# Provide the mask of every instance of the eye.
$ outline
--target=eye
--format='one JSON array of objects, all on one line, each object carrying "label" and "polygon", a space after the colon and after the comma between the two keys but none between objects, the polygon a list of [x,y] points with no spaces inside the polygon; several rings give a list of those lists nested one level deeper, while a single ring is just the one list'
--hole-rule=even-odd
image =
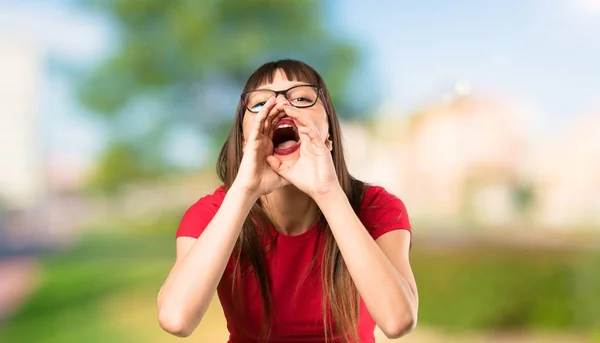
[{"label": "eye", "polygon": [[251,107],[250,109],[252,112],[256,112],[260,111],[260,110],[264,105],[267,102],[260,102],[256,104]]},{"label": "eye", "polygon": [[295,102],[303,102],[312,103],[313,101],[314,100],[304,97],[299,97],[292,100]]},{"label": "eye", "polygon": [[305,107],[315,103],[317,96],[315,88],[311,86],[305,86],[297,86],[290,89],[287,95],[290,100],[292,104],[300,107],[304,106]]}]

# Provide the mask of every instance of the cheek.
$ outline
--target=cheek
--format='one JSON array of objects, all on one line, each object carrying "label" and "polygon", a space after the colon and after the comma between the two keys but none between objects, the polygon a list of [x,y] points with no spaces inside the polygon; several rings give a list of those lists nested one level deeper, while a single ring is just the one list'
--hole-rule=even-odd
[{"label": "cheek", "polygon": [[327,115],[323,112],[319,113],[315,113],[315,116],[313,116],[313,119],[323,139],[326,139],[328,135],[329,131],[329,125]]},{"label": "cheek", "polygon": [[329,134],[329,127],[327,122],[323,123],[322,123],[319,128],[321,135],[323,139],[323,140],[327,139],[327,138]]},{"label": "cheek", "polygon": [[249,134],[251,130],[251,118],[248,118],[248,116],[246,116],[243,121],[242,126],[242,134],[244,138],[244,141]]}]

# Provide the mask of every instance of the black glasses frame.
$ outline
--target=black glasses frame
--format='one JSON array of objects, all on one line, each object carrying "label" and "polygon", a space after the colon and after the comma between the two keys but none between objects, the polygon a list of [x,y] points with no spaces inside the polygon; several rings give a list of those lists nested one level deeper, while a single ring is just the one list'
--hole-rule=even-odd
[{"label": "black glasses frame", "polygon": [[[249,91],[241,94],[241,100],[245,109],[252,113],[257,113],[260,111],[254,111],[247,107],[248,105],[246,99],[251,93],[258,92],[263,92],[268,91],[273,93],[276,98],[281,94],[289,101],[291,105],[297,108],[308,108],[314,106],[318,102],[319,98],[322,94],[321,92],[321,88],[318,86],[307,84],[302,84],[300,85],[296,85],[284,90],[277,91],[268,89],[258,89]],[[314,88],[317,95],[313,103],[309,105],[304,105],[300,106],[294,105],[288,97],[287,94],[289,91],[299,87],[309,87]]]}]

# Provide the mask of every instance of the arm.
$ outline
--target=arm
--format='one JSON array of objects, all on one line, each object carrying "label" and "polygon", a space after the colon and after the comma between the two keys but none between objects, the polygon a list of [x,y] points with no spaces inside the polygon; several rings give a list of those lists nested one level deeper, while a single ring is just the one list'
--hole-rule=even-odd
[{"label": "arm", "polygon": [[[383,234],[375,241],[355,213],[339,184],[331,152],[332,146],[325,145],[326,132],[321,132],[311,117],[304,112],[288,104],[284,104],[283,110],[297,123],[301,142],[299,159],[292,164],[288,164],[274,156],[268,156],[267,161],[275,171],[295,186],[313,198],[323,213],[329,225],[354,282],[370,313],[377,324],[388,337],[399,337],[412,329],[416,324],[418,302],[415,282],[408,260],[408,253],[410,242],[409,232],[395,230]],[[394,225],[402,226],[398,217],[386,225],[388,229]],[[407,229],[410,227],[394,227],[391,229]],[[399,208],[395,208],[397,214],[403,215]]]},{"label": "arm", "polygon": [[250,131],[244,143],[243,157],[239,167],[235,181],[227,193],[211,221],[206,226],[198,239],[183,237],[177,239],[177,260],[159,293],[157,301],[160,325],[167,331],[178,336],[189,336],[198,325],[206,311],[221,279],[242,227],[244,221],[260,195],[267,194],[288,183],[268,167],[265,158],[271,153],[273,148],[270,136],[272,132],[272,119],[281,112],[281,105],[275,106],[275,97],[271,97],[252,121]]},{"label": "arm", "polygon": [[388,338],[397,338],[411,331],[416,326],[418,307],[418,299],[416,283],[410,266],[409,259],[410,232],[406,230],[396,230],[383,234],[375,242],[353,210],[346,196],[341,188],[336,189],[315,199],[330,226],[345,262],[361,296],[375,322]]},{"label": "arm", "polygon": [[183,237],[177,238],[177,256],[175,264],[159,292],[157,301],[158,309],[158,319],[162,328],[168,332],[177,336],[185,337],[190,335],[200,322],[208,307],[223,274],[244,221],[256,199],[239,190],[232,188],[227,193],[218,211],[198,239]]}]

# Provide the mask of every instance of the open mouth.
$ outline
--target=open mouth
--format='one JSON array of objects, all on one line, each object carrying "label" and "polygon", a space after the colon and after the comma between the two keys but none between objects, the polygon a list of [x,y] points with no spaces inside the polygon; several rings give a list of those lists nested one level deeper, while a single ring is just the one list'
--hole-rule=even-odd
[{"label": "open mouth", "polygon": [[282,118],[277,124],[273,132],[272,140],[274,148],[274,153],[281,155],[289,154],[295,151],[300,146],[299,141],[299,137],[297,127],[293,121],[289,118]]}]

